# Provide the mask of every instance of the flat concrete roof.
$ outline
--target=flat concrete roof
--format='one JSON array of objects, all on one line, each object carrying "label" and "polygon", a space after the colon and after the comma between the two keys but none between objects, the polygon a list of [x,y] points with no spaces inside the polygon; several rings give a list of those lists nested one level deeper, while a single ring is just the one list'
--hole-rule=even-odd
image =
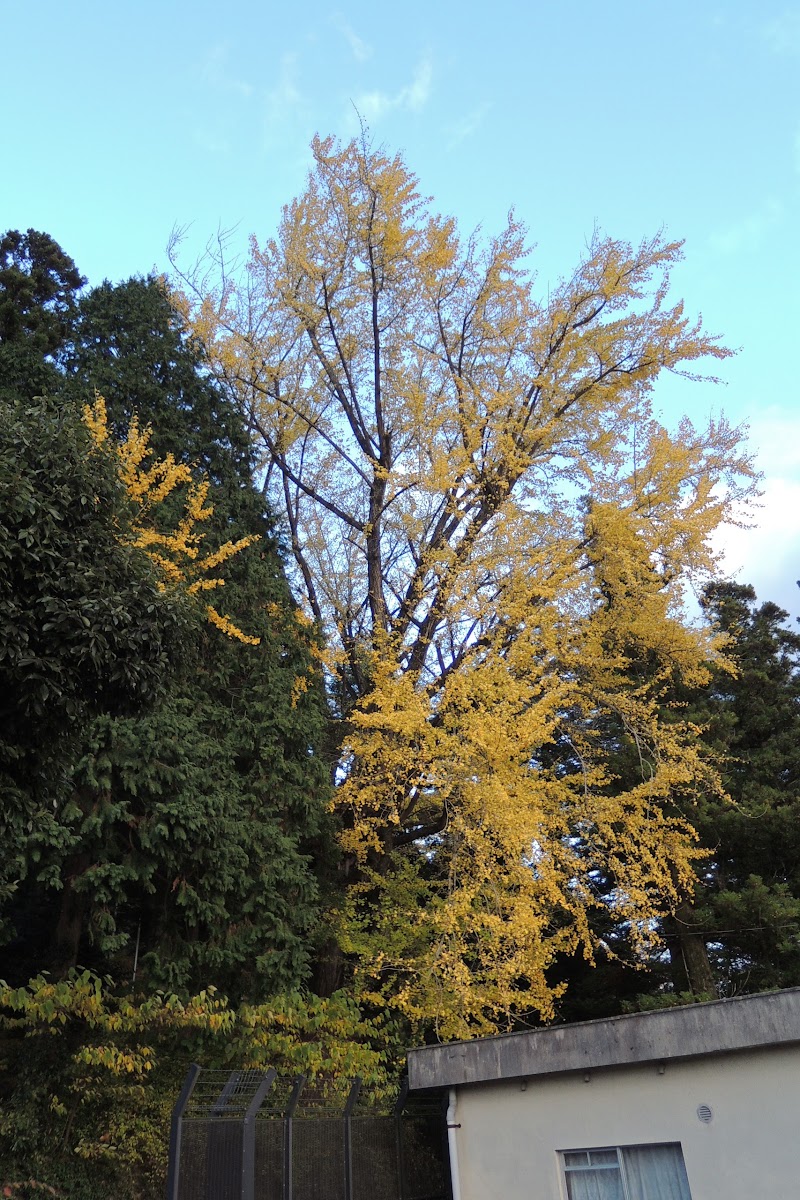
[{"label": "flat concrete roof", "polygon": [[776,992],[539,1029],[486,1038],[412,1049],[408,1053],[410,1090],[447,1087],[684,1058],[733,1052],[800,1042],[800,987]]}]

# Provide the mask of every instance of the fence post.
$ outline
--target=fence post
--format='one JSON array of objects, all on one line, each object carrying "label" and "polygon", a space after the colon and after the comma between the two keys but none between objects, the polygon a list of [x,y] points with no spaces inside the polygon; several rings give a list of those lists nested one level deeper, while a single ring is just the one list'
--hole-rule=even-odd
[{"label": "fence post", "polygon": [[196,1064],[191,1064],[178,1099],[174,1107],[171,1120],[168,1173],[167,1181],[166,1200],[178,1200],[179,1194],[180,1166],[180,1157],[182,1133],[181,1125],[183,1114],[201,1070],[200,1066]]},{"label": "fence post", "polygon": [[293,1117],[298,1104],[302,1090],[306,1082],[306,1075],[300,1075],[296,1079],[284,1113],[283,1132],[283,1178],[282,1200],[293,1200]]},{"label": "fence post", "polygon": [[446,1193],[447,1200],[454,1200],[453,1171],[450,1156],[450,1142],[447,1112],[449,1105],[449,1093],[445,1090],[441,1098],[440,1107],[440,1124],[442,1143],[442,1156],[444,1168]]},{"label": "fence post", "polygon": [[409,1080],[406,1075],[402,1080],[399,1093],[394,1108],[399,1195],[399,1200],[406,1200],[405,1158],[403,1145],[402,1114],[409,1092]]},{"label": "fence post", "polygon": [[266,1095],[276,1076],[276,1069],[270,1068],[266,1073],[247,1109],[243,1120],[242,1141],[242,1177],[241,1200],[254,1200],[255,1184],[255,1133],[256,1117]]},{"label": "fence post", "polygon": [[221,1116],[228,1105],[229,1100],[232,1094],[235,1090],[240,1078],[240,1072],[231,1072],[219,1095],[210,1108],[210,1117],[215,1118]]},{"label": "fence post", "polygon": [[206,1194],[200,1200],[218,1200],[226,1195],[226,1184],[231,1158],[235,1161],[239,1158],[238,1147],[238,1130],[234,1121],[225,1119],[225,1114],[235,1094],[241,1078],[241,1072],[235,1071],[230,1073],[219,1094],[210,1105],[206,1119]]},{"label": "fence post", "polygon": [[357,1102],[361,1087],[361,1079],[357,1077],[353,1079],[344,1112],[344,1161],[345,1183],[345,1200],[353,1200],[352,1134],[351,1120],[353,1110]]}]

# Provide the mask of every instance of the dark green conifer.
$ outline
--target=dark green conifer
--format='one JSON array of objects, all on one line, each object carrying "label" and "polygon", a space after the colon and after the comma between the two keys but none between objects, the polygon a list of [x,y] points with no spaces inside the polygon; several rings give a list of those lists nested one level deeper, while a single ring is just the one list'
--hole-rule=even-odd
[{"label": "dark green conifer", "polygon": [[[39,259],[46,240],[53,263],[53,289],[24,290],[15,274],[0,300],[11,342],[24,349],[28,388],[47,376],[49,414],[71,414],[74,438],[85,438],[77,413],[96,391],[103,393],[114,432],[123,436],[134,415],[151,427],[151,443],[158,458],[170,453],[210,480],[214,516],[204,527],[210,547],[255,534],[259,540],[224,566],[225,587],[214,595],[216,606],[261,643],[256,647],[233,641],[199,619],[182,638],[183,671],[139,712],[104,699],[113,679],[145,670],[132,651],[100,665],[93,701],[72,715],[51,798],[48,837],[22,838],[14,858],[18,889],[7,905],[18,926],[17,940],[0,955],[0,974],[19,982],[44,966],[62,972],[78,961],[129,978],[136,969],[138,982],[189,989],[214,984],[235,996],[261,996],[298,985],[309,975],[319,904],[312,855],[323,845],[329,773],[315,751],[326,722],[315,631],[299,619],[285,579],[278,534],[254,481],[250,442],[238,415],[206,372],[196,344],[187,338],[160,282],[150,278],[100,286],[74,302],[80,278],[52,239],[36,234]],[[80,481],[66,444],[51,447],[57,467]],[[27,259],[14,272],[33,274]]]}]

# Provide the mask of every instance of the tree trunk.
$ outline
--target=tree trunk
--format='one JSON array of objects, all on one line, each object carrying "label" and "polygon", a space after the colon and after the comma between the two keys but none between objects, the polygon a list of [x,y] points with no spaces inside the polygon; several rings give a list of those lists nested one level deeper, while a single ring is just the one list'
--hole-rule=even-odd
[{"label": "tree trunk", "polygon": [[705,941],[696,921],[694,907],[688,902],[683,902],[665,923],[666,942],[670,958],[673,987],[676,993],[691,992],[695,998],[717,997],[716,983],[709,960]]},{"label": "tree trunk", "polygon": [[313,966],[311,983],[313,992],[317,995],[325,998],[329,997],[343,986],[345,974],[345,957],[335,939],[331,937],[321,946]]},{"label": "tree trunk", "polygon": [[77,965],[87,903],[86,895],[75,890],[73,885],[75,878],[79,877],[89,864],[87,857],[83,856],[68,863],[66,876],[61,896],[61,902],[52,945],[52,963],[54,972],[60,977],[65,976],[69,970]]}]

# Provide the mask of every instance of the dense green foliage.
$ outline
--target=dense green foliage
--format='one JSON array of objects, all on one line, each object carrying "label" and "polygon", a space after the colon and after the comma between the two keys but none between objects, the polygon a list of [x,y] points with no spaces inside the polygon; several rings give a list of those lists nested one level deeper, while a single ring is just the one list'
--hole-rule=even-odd
[{"label": "dense green foliage", "polygon": [[0,394],[31,396],[52,389],[59,380],[53,361],[61,350],[74,317],[78,291],[85,282],[72,260],[49,235],[31,229],[24,233],[9,230],[0,240]]},{"label": "dense green foliage", "polygon": [[[76,295],[82,280],[51,238],[7,234],[0,287],[0,507],[0,590],[3,850],[0,908],[6,934],[0,957],[6,1032],[0,1035],[0,1089],[8,1112],[0,1127],[0,1159],[22,1179],[34,1172],[71,1196],[159,1194],[164,1164],[166,1116],[191,1054],[241,1059],[245,1045],[233,1027],[247,1029],[247,1043],[292,1056],[305,1044],[310,1072],[336,1073],[333,1059],[314,1047],[326,1036],[341,1039],[341,1069],[370,1033],[346,1001],[301,1000],[321,922],[315,861],[329,858],[326,808],[330,773],[316,751],[326,720],[317,634],[298,614],[285,581],[279,540],[253,476],[247,431],[211,381],[158,281],[138,279]],[[134,417],[150,427],[155,456],[172,455],[211,484],[204,544],[213,547],[256,534],[257,541],[226,564],[219,607],[260,644],[242,644],[202,621],[202,607],[161,589],[151,558],[125,541],[132,504],[118,476],[114,455],[96,450],[80,415],[97,390],[105,395],[112,430],[122,438]],[[182,995],[222,988],[236,1003],[213,1032],[224,1039],[216,1049],[193,1042],[179,1002],[157,988]],[[145,1024],[159,1044],[157,1080],[138,1056]],[[121,1025],[96,1023],[87,996],[94,990]],[[102,990],[95,976],[74,975],[77,962],[110,974]],[[166,500],[163,521],[178,518],[181,496]],[[319,1038],[299,1032],[306,1018],[320,1028]],[[166,1041],[158,1032],[166,1011],[173,1029]],[[86,1024],[107,1032],[87,1041]]]},{"label": "dense green foliage", "polygon": [[[272,525],[252,484],[247,438],[233,410],[203,374],[196,347],[185,339],[161,287],[153,280],[133,280],[116,288],[107,284],[84,297],[61,355],[66,372],[56,401],[41,402],[58,422],[68,412],[77,443],[72,459],[55,426],[41,470],[52,487],[64,476],[80,485],[75,459],[95,463],[73,404],[103,387],[112,423],[122,434],[135,414],[152,426],[156,449],[208,472],[214,513],[206,537],[221,542],[256,533],[260,541],[228,569],[225,610],[261,641],[258,647],[244,646],[199,623],[183,641],[185,668],[160,695],[142,695],[138,714],[108,693],[118,677],[143,676],[152,655],[135,641],[130,614],[113,609],[119,645],[108,650],[93,684],[94,705],[80,716],[70,707],[69,770],[62,779],[51,853],[38,852],[37,870],[21,889],[18,906],[30,921],[15,949],[17,983],[31,967],[69,968],[81,959],[128,974],[138,949],[138,971],[152,983],[184,988],[215,984],[237,995],[263,995],[301,983],[308,973],[318,895],[308,856],[312,840],[319,837],[327,784],[325,767],[311,752],[322,731],[323,703],[316,671],[314,634],[298,620],[284,578]],[[104,595],[67,538],[61,540],[67,559],[53,564],[62,587],[85,587],[97,607]],[[67,618],[26,602],[20,607],[40,637],[42,623],[63,656],[70,646]],[[108,520],[92,542],[97,553],[133,554],[119,544],[119,521]],[[168,636],[156,629],[157,668],[164,675]],[[67,616],[83,630],[84,613],[70,593]],[[23,723],[30,718],[29,707],[9,692],[10,705]],[[66,503],[62,516],[73,535],[82,529]],[[30,440],[33,457],[44,453],[44,437]],[[91,627],[91,650],[100,658],[99,632]],[[34,556],[42,552],[42,538],[30,533]],[[152,612],[167,607],[164,597],[154,593]],[[32,687],[37,675],[25,662],[25,682]],[[80,514],[96,510],[76,498]]]},{"label": "dense green foliage", "polygon": [[155,280],[132,280],[114,289],[105,283],[82,300],[67,361],[70,389],[103,391],[112,423],[122,433],[135,413],[152,427],[155,450],[197,467],[211,479],[214,514],[206,536],[220,542],[256,533],[260,541],[228,566],[223,608],[261,644],[247,647],[207,627],[196,639],[192,669],[163,703],[143,717],[94,724],[79,770],[79,785],[89,796],[113,795],[104,832],[84,806],[75,817],[93,844],[90,888],[96,892],[95,933],[108,948],[132,944],[135,930],[140,933],[142,964],[151,982],[176,987],[222,986],[233,995],[265,994],[297,985],[307,976],[316,912],[316,886],[307,855],[319,832],[327,788],[326,769],[310,752],[322,733],[323,706],[315,669],[313,635],[297,620],[282,570],[277,543],[261,497],[252,484],[248,441],[235,412],[201,370],[197,347],[186,339],[161,287]]},{"label": "dense green foliage", "polygon": [[711,796],[691,817],[710,858],[699,880],[690,921],[707,947],[714,982],[727,994],[800,984],[800,634],[787,627],[788,614],[770,601],[758,605],[753,587],[724,582],[707,589],[704,602],[707,615],[731,640],[727,650],[734,672],[715,669],[710,689],[697,701],[697,718],[706,726],[705,739],[724,758],[723,777],[729,800]]},{"label": "dense green foliage", "polygon": [[119,539],[128,517],[126,495],[107,456],[90,452],[89,436],[75,408],[48,400],[0,400],[0,405],[0,508],[0,666],[3,684],[0,697],[0,901],[5,900],[35,862],[41,870],[50,871],[50,855],[63,849],[63,812],[69,768],[75,757],[75,735],[96,713],[120,716],[157,700],[190,632],[187,616],[171,597],[159,592],[151,561]]},{"label": "dense green foliage", "polygon": [[200,346],[185,335],[181,318],[172,308],[162,284],[154,278],[133,278],[118,286],[106,282],[84,295],[77,307],[69,338],[61,353],[67,377],[62,386],[84,398],[96,389],[105,398],[110,421],[118,433],[126,431],[133,413],[153,430],[151,442],[157,458],[169,453],[201,470],[212,481],[218,525],[247,508],[263,517],[263,500],[252,487],[252,448],[238,412],[204,371]]}]

